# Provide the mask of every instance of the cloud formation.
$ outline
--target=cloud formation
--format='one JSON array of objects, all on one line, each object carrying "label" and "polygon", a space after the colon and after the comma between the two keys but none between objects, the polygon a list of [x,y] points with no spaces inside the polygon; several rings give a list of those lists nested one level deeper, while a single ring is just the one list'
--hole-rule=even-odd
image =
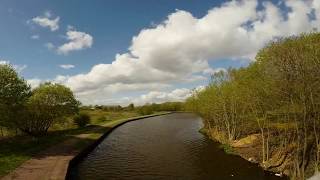
[{"label": "cloud formation", "polygon": [[32,78],[34,79],[28,79],[27,82],[31,87],[33,89],[39,86],[42,82],[42,80],[37,78]]},{"label": "cloud formation", "polygon": [[59,29],[59,25],[60,17],[58,16],[54,18],[53,18],[51,13],[48,11],[44,13],[44,15],[39,16],[32,18],[32,20],[31,21],[36,24],[42,27],[44,27],[49,28],[51,31],[55,31]]},{"label": "cloud formation", "polygon": [[77,31],[72,28],[68,28],[66,35],[67,40],[69,40],[70,41],[62,45],[57,48],[57,52],[60,54],[64,54],[65,55],[71,52],[72,51],[76,51],[84,49],[89,48],[92,46],[93,42],[93,38],[91,35],[84,32]]},{"label": "cloud formation", "polygon": [[183,101],[191,95],[191,91],[189,89],[185,88],[180,88],[182,89],[174,89],[174,90],[169,92],[161,91],[150,91],[149,93],[145,94],[142,95],[137,98],[135,98],[131,101],[134,103],[138,105],[142,105],[148,103],[154,103],[173,102],[179,102]]},{"label": "cloud formation", "polygon": [[9,64],[10,64],[10,62],[5,60],[1,60],[0,58],[0,65]]},{"label": "cloud formation", "polygon": [[59,65],[61,68],[66,69],[71,69],[75,67],[74,65],[70,64],[63,64]]},{"label": "cloud formation", "polygon": [[106,97],[93,100],[89,101],[84,101],[85,104],[100,104],[119,105],[126,106],[131,103],[133,103],[136,105],[143,105],[147,103],[153,103],[174,102],[179,102],[183,101],[190,96],[191,96],[192,91],[186,88],[179,88],[169,91],[160,91],[155,89],[151,91],[141,95],[137,97],[129,97],[125,96],[115,98],[113,97]]},{"label": "cloud formation", "polygon": [[[149,28],[142,29],[137,35],[133,37],[131,45],[126,53],[116,55],[114,61],[110,64],[100,64],[93,66],[89,72],[68,77],[64,77],[62,82],[73,89],[81,100],[88,102],[92,99],[103,97],[104,93],[137,90],[146,87],[152,87],[156,82],[158,86],[167,86],[179,82],[191,82],[205,79],[204,75],[212,73],[220,69],[212,69],[207,62],[223,58],[236,60],[253,59],[258,50],[270,41],[278,37],[296,35],[303,32],[307,32],[320,28],[320,1],[284,1],[280,4],[274,4],[270,2],[263,2],[258,9],[258,0],[244,1],[230,1],[214,8],[210,9],[206,15],[200,18],[193,16],[190,12],[179,10],[169,15],[165,21]],[[92,43],[92,37],[85,33],[70,29],[67,34],[69,42],[59,47],[57,51],[64,55],[71,51],[91,47]],[[144,99],[152,100],[172,97],[158,92],[154,92],[144,96]]]},{"label": "cloud formation", "polygon": [[7,64],[12,65],[13,68],[19,73],[20,73],[27,68],[27,65],[23,65],[11,64],[10,61],[6,60],[4,60],[0,59],[0,65]]},{"label": "cloud formation", "polygon": [[36,34],[34,36],[33,34],[30,38],[35,40],[40,38],[40,36]]}]

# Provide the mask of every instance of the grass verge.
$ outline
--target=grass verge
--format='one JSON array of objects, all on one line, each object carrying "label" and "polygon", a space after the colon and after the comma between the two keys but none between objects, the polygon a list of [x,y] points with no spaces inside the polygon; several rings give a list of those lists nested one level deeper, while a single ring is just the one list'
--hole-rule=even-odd
[{"label": "grass verge", "polygon": [[[29,136],[21,136],[11,137],[4,139],[0,140],[0,178],[5,175],[9,173],[19,166],[24,162],[28,160],[38,153],[52,146],[60,143],[69,138],[77,136],[83,134],[88,134],[87,138],[79,138],[74,146],[75,150],[80,150],[87,146],[95,140],[99,138],[106,130],[106,128],[111,128],[119,124],[124,122],[129,121],[138,117],[148,117],[153,115],[139,116],[135,113],[128,113],[120,115],[119,112],[116,116],[113,112],[113,114],[117,119],[100,122],[96,121],[97,119],[93,121],[94,124],[88,126],[83,128],[77,128],[57,130],[51,131],[45,136],[38,138],[33,138]],[[95,117],[104,116],[100,114],[95,112]],[[159,114],[165,114],[163,113],[156,113]]]}]

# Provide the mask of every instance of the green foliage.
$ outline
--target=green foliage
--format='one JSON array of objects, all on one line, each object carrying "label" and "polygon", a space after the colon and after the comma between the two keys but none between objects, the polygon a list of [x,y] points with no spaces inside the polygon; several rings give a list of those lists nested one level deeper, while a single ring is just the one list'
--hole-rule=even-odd
[{"label": "green foliage", "polygon": [[61,118],[66,116],[70,116],[78,112],[79,102],[75,99],[72,91],[68,88],[64,86],[59,84],[46,83],[41,85],[37,88],[32,91],[32,96],[29,98],[23,113],[23,118],[17,122],[18,128],[22,131],[30,135],[37,136],[41,135],[46,133],[51,126]]},{"label": "green foliage", "polygon": [[138,108],[137,112],[142,115],[149,115],[153,113],[154,112],[152,106],[148,105],[144,105],[144,106]]},{"label": "green foliage", "polygon": [[[6,139],[1,139],[0,158],[0,177],[1,177],[9,173],[20,165],[25,161],[31,158],[36,154],[54,145],[59,148],[64,148],[65,145],[70,146],[69,141],[67,141],[67,144],[63,143],[66,139],[74,136],[83,134],[90,135],[85,138],[76,138],[72,146],[73,150],[80,150],[92,143],[96,139],[97,139],[110,128],[115,126],[120,123],[126,121],[125,119],[129,119],[133,117],[137,116],[137,114],[132,112],[113,112],[110,116],[113,120],[106,124],[102,125],[95,121],[92,123],[98,126],[87,126],[83,128],[76,128],[52,131],[48,132],[46,136],[37,137],[36,140],[34,137],[26,136],[17,136]],[[112,112],[107,112],[99,110],[95,110],[89,111],[82,109],[80,113],[88,113],[94,120],[94,118],[103,114],[107,115]]]},{"label": "green foliage", "polygon": [[183,109],[183,103],[181,102],[164,102],[166,103],[156,104],[157,103],[150,104],[146,104],[142,106],[138,107],[136,107],[138,113],[142,115],[146,115],[151,114],[155,112],[168,111],[182,111]]},{"label": "green foliage", "polygon": [[279,39],[269,44],[258,52],[255,62],[252,62],[247,68],[231,69],[226,72],[220,72],[212,75],[212,79],[208,86],[203,90],[194,91],[193,95],[186,100],[185,109],[196,112],[202,116],[205,121],[205,128],[209,130],[218,130],[224,133],[226,138],[231,142],[236,139],[252,133],[260,132],[262,139],[262,155],[263,162],[267,161],[270,157],[271,150],[269,150],[271,141],[273,147],[283,147],[291,143],[296,145],[295,154],[295,160],[301,166],[293,168],[300,177],[299,178],[304,179],[304,172],[309,160],[315,157],[315,167],[319,164],[320,154],[315,152],[320,152],[320,112],[320,48],[319,44],[320,40],[320,33],[311,33],[292,37]]},{"label": "green foliage", "polygon": [[18,116],[17,116],[23,107],[24,103],[26,102],[28,98],[31,94],[30,90],[30,86],[28,85],[27,84],[25,80],[19,77],[17,73],[11,65],[3,64],[5,65],[0,65],[0,126],[8,127],[10,128],[14,128],[15,126],[15,121],[20,117]]},{"label": "green foliage", "polygon": [[97,121],[99,122],[103,122],[107,121],[107,120],[106,116],[102,116],[98,117]]},{"label": "green foliage", "polygon": [[135,107],[133,103],[132,103],[128,105],[126,109],[129,111],[133,111]]},{"label": "green foliage", "polygon": [[90,123],[90,116],[86,113],[81,113],[77,115],[73,118],[74,123],[79,127],[84,127],[88,124]]},{"label": "green foliage", "polygon": [[105,111],[110,111],[115,112],[124,110],[124,108],[119,105],[115,106],[110,105],[106,106],[108,105],[95,105],[93,109],[97,109]]},{"label": "green foliage", "polygon": [[220,143],[219,148],[223,149],[225,153],[230,154],[235,154],[235,153],[232,147],[228,144],[221,144]]},{"label": "green foliage", "polygon": [[29,159],[37,153],[38,153],[53,145],[62,141],[67,137],[62,134],[50,134],[50,135],[37,138],[36,140],[33,138],[29,136],[19,136],[12,138],[9,140],[4,140],[1,142],[0,155],[0,177],[10,172],[16,168],[20,165],[25,161]]},{"label": "green foliage", "polygon": [[135,111],[121,111],[115,110],[117,111],[112,111],[101,109],[89,109],[81,107],[80,109],[80,113],[87,113],[91,118],[91,123],[94,124],[101,124],[106,122],[109,121],[123,119],[130,117],[138,116],[139,114]]}]

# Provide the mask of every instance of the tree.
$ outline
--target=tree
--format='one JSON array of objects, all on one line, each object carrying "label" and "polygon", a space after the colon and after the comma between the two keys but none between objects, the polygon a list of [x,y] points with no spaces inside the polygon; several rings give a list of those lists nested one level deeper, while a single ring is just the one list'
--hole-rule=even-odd
[{"label": "tree", "polygon": [[130,103],[127,107],[128,110],[130,111],[134,110],[135,107],[133,103]]},{"label": "tree", "polygon": [[153,113],[153,110],[151,105],[150,104],[146,104],[142,106],[141,105],[138,109],[137,107],[137,112],[142,115],[148,115]]},{"label": "tree", "polygon": [[[284,38],[280,38],[270,43],[260,50],[256,57],[256,61],[252,62],[248,67],[236,69],[230,69],[226,72],[220,72],[213,75],[210,84],[203,90],[195,93],[185,102],[185,108],[198,113],[204,120],[205,128],[208,135],[223,143],[227,143],[244,135],[260,132],[261,142],[261,164],[266,168],[280,167],[283,162],[293,178],[304,179],[309,176],[312,171],[318,173],[320,169],[320,70],[320,50],[319,46],[320,38],[320,33],[310,33]],[[273,166],[275,159],[280,163]],[[223,141],[223,137],[228,140]]]},{"label": "tree", "polygon": [[33,136],[37,136],[45,134],[52,125],[54,123],[60,118],[67,116],[72,115],[78,112],[79,102],[75,98],[72,91],[68,88],[62,85],[50,83],[46,83],[41,85],[37,88],[32,91],[32,96],[28,100],[26,106],[25,115],[23,119],[18,122],[18,126],[20,130],[28,134]]},{"label": "tree", "polygon": [[298,178],[305,179],[306,172],[308,164],[310,164],[310,155],[315,154],[316,158],[314,165],[316,173],[319,168],[319,118],[320,90],[319,86],[320,80],[320,72],[319,74],[320,63],[319,59],[320,53],[319,43],[320,39],[320,33],[310,33],[281,39],[270,44],[259,52],[258,56],[258,63],[264,64],[266,75],[274,80],[276,89],[276,94],[279,94],[278,102],[280,102],[280,109],[286,109],[286,111],[280,113],[289,117],[287,122],[295,125],[295,137],[294,142],[296,145],[295,154],[294,173]]},{"label": "tree", "polygon": [[14,128],[15,126],[15,122],[19,116],[17,116],[17,113],[20,112],[31,93],[30,87],[23,78],[19,77],[17,73],[11,65],[5,64],[4,65],[0,65],[0,126],[10,128]]}]

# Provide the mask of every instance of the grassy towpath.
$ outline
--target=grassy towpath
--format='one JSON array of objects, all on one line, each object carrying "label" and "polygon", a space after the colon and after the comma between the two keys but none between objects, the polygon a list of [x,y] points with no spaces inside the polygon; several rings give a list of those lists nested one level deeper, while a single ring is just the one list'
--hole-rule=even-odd
[{"label": "grassy towpath", "polygon": [[27,180],[64,179],[65,177],[69,161],[83,149],[96,140],[111,129],[119,124],[136,119],[144,118],[156,115],[161,115],[167,113],[159,113],[150,115],[110,121],[99,125],[91,125],[84,128],[57,131],[49,133],[48,136],[40,138],[36,141],[31,139],[27,140],[23,136],[22,139],[17,138],[11,142],[2,143],[3,146],[0,151],[0,176],[4,180],[9,180],[13,179],[22,180],[29,179]]}]

